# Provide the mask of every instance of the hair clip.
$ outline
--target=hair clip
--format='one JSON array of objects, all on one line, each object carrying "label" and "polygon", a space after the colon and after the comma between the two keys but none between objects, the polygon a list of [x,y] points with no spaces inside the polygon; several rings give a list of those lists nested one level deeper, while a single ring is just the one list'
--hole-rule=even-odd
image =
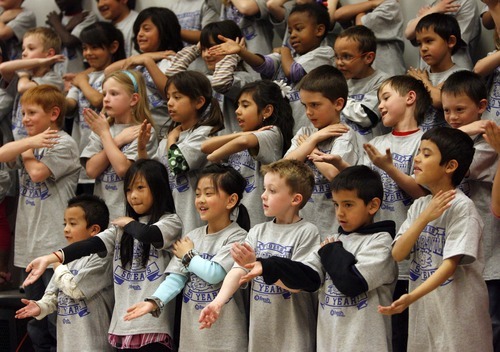
[{"label": "hair clip", "polygon": [[287,84],[284,80],[279,80],[281,81],[274,80],[273,83],[275,83],[280,88],[282,95],[283,98],[286,98],[288,94],[292,91],[292,88],[289,86]]}]

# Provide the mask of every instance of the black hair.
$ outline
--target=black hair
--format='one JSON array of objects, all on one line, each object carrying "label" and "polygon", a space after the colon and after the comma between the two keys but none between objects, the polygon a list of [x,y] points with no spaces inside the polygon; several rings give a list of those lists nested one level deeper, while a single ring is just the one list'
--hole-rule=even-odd
[{"label": "black hair", "polygon": [[[148,225],[155,224],[165,213],[175,213],[175,205],[169,185],[168,173],[164,165],[157,161],[149,159],[139,159],[133,163],[127,171],[124,178],[124,192],[126,197],[127,191],[133,183],[137,177],[142,177],[146,182],[151,192],[153,199],[152,206],[148,214],[137,214],[128,202],[126,202],[126,214],[138,222],[140,216],[149,215]],[[132,235],[124,231],[121,241],[120,252],[122,265],[125,266],[132,260],[133,252],[134,239]],[[151,243],[143,243],[142,250],[142,264],[145,266],[148,260]]]},{"label": "black hair", "polygon": [[292,117],[292,110],[290,105],[288,99],[283,97],[280,87],[274,82],[267,80],[261,80],[257,81],[251,82],[242,87],[236,100],[239,101],[240,97],[245,93],[251,94],[252,98],[256,104],[259,113],[269,104],[273,106],[273,114],[263,121],[262,126],[266,126],[273,125],[279,128],[283,138],[283,145],[281,155],[283,156],[290,146],[293,135],[293,129],[294,121]]},{"label": "black hair", "polygon": [[[169,77],[164,89],[166,97],[168,88],[173,84],[176,88],[178,92],[189,97],[191,100],[195,101],[200,97],[205,97],[205,104],[198,110],[198,121],[193,128],[194,129],[200,126],[211,126],[213,127],[209,134],[212,135],[224,128],[223,117],[219,103],[215,97],[214,99],[211,83],[205,74],[195,71],[181,71]],[[179,124],[173,122],[170,126],[169,132]]]},{"label": "black hair", "polygon": [[316,25],[324,25],[325,30],[322,38],[323,40],[327,35],[330,28],[330,18],[326,7],[318,3],[314,2],[315,3],[307,3],[299,5],[295,5],[292,9],[288,17],[288,18],[294,13],[304,13],[306,14],[315,21]]},{"label": "black hair", "polygon": [[[423,29],[427,30],[432,29],[433,31],[447,42],[448,42],[451,36],[455,36],[456,40],[456,45],[452,49],[451,55],[456,53],[459,48],[465,44],[462,39],[461,34],[460,27],[455,17],[446,14],[440,13],[431,13],[421,18],[417,24],[415,29],[415,33],[420,33]],[[416,40],[412,42],[416,43]]]},{"label": "black hair", "polygon": [[360,53],[365,53],[372,52],[376,53],[377,46],[376,37],[373,31],[369,28],[365,26],[361,25],[357,25],[348,28],[342,31],[338,36],[336,40],[343,38],[347,38],[358,43]]},{"label": "black hair", "polygon": [[202,169],[197,181],[205,177],[211,179],[214,188],[216,192],[223,191],[229,195],[234,193],[238,196],[238,200],[234,208],[239,207],[238,217],[236,221],[240,227],[248,231],[250,228],[250,218],[246,207],[240,203],[247,184],[246,179],[237,171],[232,166],[225,164],[212,164]]},{"label": "black hair", "polygon": [[418,125],[422,124],[425,118],[425,115],[432,103],[432,99],[429,92],[422,81],[408,75],[396,75],[385,80],[380,86],[377,93],[380,101],[380,94],[383,88],[388,85],[401,96],[404,96],[411,91],[415,92],[416,98],[414,115]]},{"label": "black hair", "polygon": [[441,94],[445,93],[454,95],[455,96],[465,94],[479,106],[481,100],[488,99],[488,91],[485,83],[482,77],[472,71],[462,70],[453,73],[446,79],[441,89]]},{"label": "black hair", "polygon": [[83,44],[101,48],[110,48],[114,41],[118,42],[118,48],[112,56],[112,61],[115,62],[126,58],[124,46],[124,38],[122,32],[109,22],[99,21],[84,28],[80,34],[80,39]]},{"label": "black hair", "polygon": [[352,191],[356,191],[358,197],[363,200],[364,204],[366,205],[375,198],[379,198],[382,202],[384,194],[383,185],[379,173],[364,165],[355,165],[347,168],[343,170],[335,177],[331,183],[331,189],[333,193],[345,190]]},{"label": "black hair", "polygon": [[302,80],[299,85],[299,88],[307,91],[320,93],[332,102],[333,102],[339,98],[344,98],[344,106],[347,101],[348,91],[347,81],[341,71],[334,67],[329,65],[322,65],[310,71]]},{"label": "black hair", "polygon": [[6,44],[4,40],[0,40],[0,46],[2,62],[5,62],[9,60],[8,49]]},{"label": "black hair", "polygon": [[159,34],[159,46],[157,50],[158,51],[172,50],[176,52],[180,50],[184,47],[181,37],[181,27],[177,17],[174,12],[164,7],[148,7],[140,12],[133,24],[134,42],[134,49],[139,52],[139,46],[137,40],[137,36],[140,30],[142,23],[148,19],[151,19],[152,23],[156,26]]},{"label": "black hair", "polygon": [[220,44],[223,42],[218,37],[219,34],[227,38],[234,40],[237,38],[242,38],[243,34],[242,34],[241,30],[235,22],[231,20],[225,20],[223,21],[213,22],[206,25],[202,28],[200,36],[200,45],[202,49],[206,49],[211,47],[210,41],[212,40],[216,44]]},{"label": "black hair", "polygon": [[452,176],[452,183],[454,187],[457,187],[462,181],[468,171],[473,159],[475,150],[473,140],[464,132],[458,129],[454,129],[449,127],[436,127],[425,132],[420,140],[428,140],[434,143],[440,151],[441,157],[440,166],[452,160],[456,160],[459,165]]},{"label": "black hair", "polygon": [[109,211],[103,199],[97,196],[93,195],[86,194],[82,194],[69,199],[67,204],[67,208],[79,207],[83,210],[87,226],[86,227],[87,229],[94,225],[98,225],[100,227],[100,231],[104,231],[108,227],[109,221]]}]

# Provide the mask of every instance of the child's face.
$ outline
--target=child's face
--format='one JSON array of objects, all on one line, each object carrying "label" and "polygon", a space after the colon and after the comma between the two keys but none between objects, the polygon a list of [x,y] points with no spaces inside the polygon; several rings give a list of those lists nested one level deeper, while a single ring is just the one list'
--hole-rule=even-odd
[{"label": "child's face", "polygon": [[288,21],[289,42],[292,48],[299,54],[304,54],[316,48],[320,45],[325,30],[324,26],[317,25],[313,19],[306,13],[294,12],[289,16]]},{"label": "child's face", "polygon": [[354,78],[355,79],[359,79],[367,77],[371,72],[371,63],[373,62],[374,58],[373,52],[362,53],[359,48],[359,43],[349,38],[343,37],[345,38],[339,38],[335,41],[334,48],[335,55],[334,57],[337,67],[343,74],[346,80]]},{"label": "child's face", "polygon": [[106,112],[108,116],[114,117],[118,123],[129,123],[128,119],[130,118],[131,108],[137,104],[138,99],[136,94],[130,94],[129,91],[124,88],[124,86],[113,78],[108,78],[103,85],[103,108]]},{"label": "child's face", "polygon": [[124,15],[124,11],[128,8],[125,0],[96,0],[98,9],[102,17],[107,20],[114,21],[118,20]]},{"label": "child's face", "polygon": [[18,8],[21,6],[22,2],[22,0],[0,0],[0,7],[1,7],[5,10],[16,8]]},{"label": "child's face", "polygon": [[218,220],[222,220],[225,217],[221,216],[231,208],[231,196],[219,188],[217,192],[215,189],[211,178],[207,177],[202,177],[198,182],[196,190],[195,206],[200,216],[201,220],[211,223]]},{"label": "child's face", "polygon": [[378,108],[380,112],[383,125],[391,128],[397,125],[405,116],[406,109],[408,105],[408,96],[401,96],[398,92],[394,90],[390,84],[386,84],[381,90],[379,94],[379,104]]},{"label": "child's face", "polygon": [[38,35],[29,35],[23,38],[22,49],[22,59],[44,58],[48,56],[48,52],[44,48],[42,41]]},{"label": "child's face", "polygon": [[339,190],[341,191],[332,192],[333,200],[336,211],[336,216],[339,223],[345,232],[351,232],[356,230],[371,223],[374,215],[380,206],[373,200],[366,205],[362,199],[358,197],[357,191],[353,190]]},{"label": "child's face", "polygon": [[150,212],[153,205],[153,196],[148,184],[145,178],[141,175],[136,175],[131,184],[127,187],[126,194],[127,202],[137,214],[142,215],[148,214]]},{"label": "child's face", "polygon": [[480,101],[479,105],[475,102],[467,95],[463,93],[456,95],[452,93],[442,92],[441,96],[442,100],[444,115],[447,122],[452,128],[458,128],[469,124],[480,119],[480,117],[486,108],[487,104],[486,98]]},{"label": "child's face", "polygon": [[105,48],[88,44],[82,43],[83,56],[87,61],[90,67],[94,68],[97,71],[101,71],[111,64],[112,60],[112,56],[114,52],[114,48]]},{"label": "child's face", "polygon": [[215,69],[216,64],[221,61],[224,57],[224,55],[214,55],[210,54],[209,49],[211,47],[217,44],[216,43],[211,37],[209,41],[210,47],[208,48],[202,48],[201,55],[207,66],[208,70],[213,72]]},{"label": "child's face", "polygon": [[320,92],[313,92],[302,89],[300,91],[300,98],[302,103],[305,107],[307,116],[315,128],[320,129],[329,125],[341,122],[340,121],[340,112],[342,109],[343,98],[339,98],[334,102],[327,98]]},{"label": "child's face", "polygon": [[255,131],[261,126],[263,122],[263,118],[262,113],[258,111],[258,106],[254,101],[251,93],[242,93],[238,101],[238,107],[236,110],[236,116],[238,124],[242,131]]},{"label": "child's face", "polygon": [[53,122],[57,120],[58,115],[57,111],[53,107],[49,112],[45,112],[43,108],[39,105],[31,103],[25,103],[21,105],[22,122],[29,136],[33,136],[39,134],[43,132],[47,129],[52,126]]},{"label": "child's face", "polygon": [[269,172],[264,175],[264,191],[261,196],[264,213],[267,217],[275,217],[279,223],[281,219],[287,218],[293,212],[292,203],[296,195],[291,192],[290,187],[286,184],[285,179],[276,173]]},{"label": "child's face", "polygon": [[198,111],[204,104],[199,102],[194,101],[188,96],[183,94],[178,91],[174,84],[170,84],[167,90],[167,102],[168,112],[171,119],[175,122],[187,125],[194,125],[198,118]]},{"label": "child's face", "polygon": [[416,41],[419,47],[420,56],[427,65],[429,65],[433,72],[438,72],[443,71],[448,68],[448,65],[451,60],[451,53],[452,49],[455,44],[454,40],[447,41],[437,34],[432,27],[431,27],[416,33]]},{"label": "child's face", "polygon": [[70,207],[65,210],[64,217],[64,235],[69,244],[81,241],[92,237],[93,232],[91,227],[87,228],[87,222],[85,218],[85,213],[83,209],[78,206]]},{"label": "child's face", "polygon": [[160,43],[160,34],[156,25],[155,26],[150,17],[141,23],[139,31],[136,38],[140,51],[145,53],[148,52],[154,52],[158,50]]},{"label": "child's face", "polygon": [[434,185],[439,184],[445,174],[446,164],[440,165],[442,157],[439,149],[435,143],[430,140],[422,140],[414,160],[414,173],[416,182],[420,185],[431,187]]}]

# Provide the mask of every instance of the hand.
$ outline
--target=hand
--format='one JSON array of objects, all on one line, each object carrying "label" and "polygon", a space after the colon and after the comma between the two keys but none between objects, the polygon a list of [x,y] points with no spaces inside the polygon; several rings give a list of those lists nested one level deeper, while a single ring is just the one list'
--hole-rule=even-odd
[{"label": "hand", "polygon": [[58,257],[57,259],[53,253],[49,255],[43,256],[37,258],[30,262],[26,268],[26,270],[29,274],[22,284],[23,287],[31,284],[35,282],[45,271],[47,267],[51,264],[58,262]]},{"label": "hand", "polygon": [[186,253],[194,248],[194,244],[190,238],[188,237],[184,237],[174,243],[173,246],[172,252],[177,258],[182,259]]},{"label": "hand", "polygon": [[57,13],[56,11],[52,11],[47,15],[46,24],[52,27],[56,26],[54,25],[59,23],[61,23],[62,13]]},{"label": "hand", "polygon": [[89,81],[89,77],[86,71],[83,71],[73,76],[72,83],[75,87],[80,88],[82,83],[88,83]]},{"label": "hand", "polygon": [[252,263],[256,261],[256,257],[254,249],[247,243],[240,244],[236,242],[232,246],[230,251],[233,259],[238,265],[243,266],[247,264]]},{"label": "hand", "polygon": [[386,149],[386,153],[385,154],[381,154],[373,145],[369,144],[364,144],[363,147],[369,158],[375,166],[376,166],[385,171],[386,170],[393,165],[393,161],[391,152],[389,147]]},{"label": "hand", "polygon": [[485,128],[488,123],[488,120],[478,120],[469,124],[459,127],[460,130],[464,132],[470,136],[474,136],[478,134],[481,134],[485,133]]},{"label": "hand", "polygon": [[410,295],[408,294],[403,294],[399,299],[395,301],[389,306],[384,307],[379,305],[378,308],[378,312],[384,315],[389,315],[398,314],[402,312],[412,303],[413,303]]},{"label": "hand", "polygon": [[370,0],[368,1],[372,2],[374,8],[378,7],[379,5],[385,1],[386,0]]},{"label": "hand", "polygon": [[218,39],[220,39],[223,43],[215,45],[208,49],[209,54],[214,56],[219,55],[226,55],[237,54],[241,53],[242,49],[245,47],[243,38],[234,40],[225,37],[221,35],[218,35]]},{"label": "hand", "polygon": [[173,144],[174,144],[178,141],[180,134],[182,131],[182,126],[180,125],[178,125],[168,133],[167,140],[167,144],[169,147]]},{"label": "hand", "polygon": [[125,216],[121,216],[123,217],[119,217],[111,221],[111,224],[122,228],[126,226],[129,223],[136,220],[133,219],[133,218]]},{"label": "hand", "polygon": [[299,147],[300,146],[306,142],[309,137],[309,135],[305,134],[303,135],[299,135],[297,139],[297,143]]},{"label": "hand", "polygon": [[431,10],[434,12],[442,13],[457,12],[460,8],[460,4],[456,3],[456,0],[441,0],[431,7]]},{"label": "hand", "polygon": [[110,127],[106,117],[102,112],[98,114],[93,110],[89,108],[85,108],[83,111],[85,121],[90,127],[92,131],[101,137],[105,132],[109,133]]},{"label": "hand", "polygon": [[216,321],[219,317],[222,306],[215,300],[214,300],[203,309],[200,314],[199,321],[201,324],[200,329],[210,328]]},{"label": "hand", "polygon": [[50,127],[43,132],[33,136],[27,137],[28,144],[31,149],[42,148],[51,148],[58,143],[58,140],[60,137],[58,133],[58,130],[52,129]]},{"label": "hand", "polygon": [[342,124],[338,123],[340,124],[329,125],[319,130],[312,135],[318,143],[319,142],[333,137],[337,137],[349,131],[349,129],[346,125]]},{"label": "hand", "polygon": [[256,261],[252,263],[250,263],[245,265],[245,268],[250,270],[249,272],[240,278],[239,283],[240,286],[245,283],[249,282],[255,278],[262,275],[263,271],[262,267],[262,263],[260,261]]},{"label": "hand", "polygon": [[494,121],[488,121],[488,122],[485,127],[485,134],[482,135],[485,139],[496,152],[500,154],[500,126],[496,125]]},{"label": "hand", "polygon": [[328,237],[323,241],[321,242],[320,246],[323,247],[328,244],[330,243],[339,242],[333,237]]},{"label": "hand", "polygon": [[54,64],[58,62],[64,62],[66,59],[65,55],[59,54],[57,55],[56,55],[44,58],[39,58],[38,61],[39,65],[50,65]]},{"label": "hand", "polygon": [[40,315],[41,311],[40,307],[35,303],[35,301],[25,299],[21,299],[21,302],[26,306],[16,311],[15,316],[16,319],[22,319],[31,317],[35,317],[39,315]]},{"label": "hand", "polygon": [[89,12],[87,11],[83,11],[79,13],[72,16],[67,25],[65,26],[67,31],[70,32],[88,16]]},{"label": "hand", "polygon": [[31,73],[29,71],[25,70],[17,70],[16,73],[19,79],[24,78],[28,78],[26,79],[31,80]]},{"label": "hand", "polygon": [[151,129],[152,127],[150,123],[149,124],[147,120],[144,120],[142,124],[140,126],[139,133],[137,138],[138,142],[137,141],[139,151],[145,151],[151,136]]},{"label": "hand", "polygon": [[342,159],[339,155],[335,154],[330,154],[322,152],[317,149],[315,149],[308,155],[308,159],[312,161],[313,163],[320,162],[325,162],[331,164],[337,168],[339,170],[340,166]]},{"label": "hand", "polygon": [[125,145],[130,143],[136,139],[138,138],[140,131],[142,125],[133,125],[135,126],[130,126],[121,131],[118,135],[114,137],[115,144],[120,148]]},{"label": "hand", "polygon": [[408,75],[422,81],[424,84],[429,83],[430,83],[428,73],[425,69],[418,69],[411,66],[410,67],[407,72]]},{"label": "hand", "polygon": [[434,220],[441,216],[444,212],[447,209],[451,206],[451,202],[455,197],[456,192],[454,189],[445,192],[441,191],[438,192],[433,196],[431,201],[421,214],[421,216],[425,216],[426,221],[429,222]]},{"label": "hand", "polygon": [[276,126],[273,125],[266,125],[268,126],[264,126],[258,129],[257,132],[261,132],[263,131],[270,130],[274,127]]},{"label": "hand", "polygon": [[143,301],[145,302],[140,302],[135,304],[129,308],[127,309],[127,313],[124,317],[124,321],[129,321],[140,317],[146,314],[154,311],[158,308],[154,302],[150,301]]},{"label": "hand", "polygon": [[76,75],[75,73],[67,73],[63,75],[64,87],[65,92],[67,93],[70,89],[72,85],[73,80]]},{"label": "hand", "polygon": [[22,8],[18,8],[16,9],[9,9],[4,11],[0,16],[0,21],[4,23],[8,23],[9,22],[18,16],[23,10]]}]

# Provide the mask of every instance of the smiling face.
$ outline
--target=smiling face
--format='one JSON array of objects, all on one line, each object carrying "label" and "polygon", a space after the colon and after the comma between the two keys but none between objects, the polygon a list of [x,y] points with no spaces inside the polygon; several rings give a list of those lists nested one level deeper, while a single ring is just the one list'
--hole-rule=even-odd
[{"label": "smiling face", "polygon": [[213,184],[213,180],[208,177],[203,177],[199,179],[196,190],[195,206],[200,216],[201,220],[207,221],[209,224],[216,222],[220,219],[228,216],[228,212],[232,209],[231,196],[221,189],[216,190]]},{"label": "smiling face", "polygon": [[334,102],[327,98],[320,92],[314,92],[301,89],[300,92],[300,98],[302,103],[305,107],[307,116],[315,128],[320,129],[329,125],[341,122],[340,121],[340,111],[342,110],[343,100],[341,97]]},{"label": "smiling face", "polygon": [[337,219],[341,227],[347,232],[351,232],[368,225],[373,222],[373,217],[379,208],[380,200],[375,199],[366,204],[362,199],[358,197],[357,191],[353,190],[340,190],[338,191],[332,192],[334,206],[335,206]]},{"label": "smiling face", "polygon": [[92,227],[88,227],[87,222],[84,211],[81,207],[77,206],[73,206],[66,209],[64,215],[64,235],[69,244],[81,241],[92,237],[95,232]]},{"label": "smiling face", "polygon": [[136,39],[140,50],[143,53],[159,51],[158,50],[160,43],[160,34],[158,29],[152,21],[150,17],[141,23]]},{"label": "smiling face", "polygon": [[323,25],[318,25],[307,13],[295,12],[289,16],[288,21],[289,42],[292,48],[299,54],[304,54],[316,48],[320,45],[325,29]]},{"label": "smiling face", "polygon": [[119,22],[128,15],[129,11],[127,5],[127,0],[96,0],[98,9],[100,13],[103,18],[110,21],[114,23]]},{"label": "smiling face", "polygon": [[435,143],[430,140],[422,140],[416,156],[414,160],[414,173],[416,182],[423,186],[430,187],[440,183],[446,173],[446,164],[440,165],[442,157],[439,149]]},{"label": "smiling face", "polygon": [[30,103],[23,103],[21,106],[22,122],[29,136],[33,136],[39,134],[43,132],[50,127],[55,127],[55,123],[59,115],[60,110],[56,107],[52,108],[49,112],[45,112],[41,105]]},{"label": "smiling face", "polygon": [[481,114],[484,112],[487,106],[487,100],[485,99],[481,100],[479,105],[464,93],[456,95],[452,93],[448,93],[443,91],[441,96],[442,100],[444,115],[447,122],[452,128],[458,128],[469,124],[480,119]]},{"label": "smiling face", "polygon": [[97,71],[101,71],[103,70],[112,63],[112,55],[116,50],[113,48],[105,48],[98,46],[83,43],[82,45],[83,55],[90,67],[91,67]]},{"label": "smiling face", "polygon": [[405,115],[406,110],[407,106],[407,100],[408,96],[401,96],[398,92],[394,90],[390,84],[385,84],[381,90],[379,94],[379,104],[378,108],[381,114],[381,118],[383,123],[385,127],[394,127],[402,120]]},{"label": "smiling face", "polygon": [[450,68],[453,64],[451,57],[451,51],[456,42],[455,36],[452,36],[448,42],[440,36],[432,28],[428,28],[416,33],[416,41],[419,48],[420,56],[426,64],[430,66],[431,72],[442,72]]},{"label": "smiling face", "polygon": [[153,203],[154,199],[152,193],[146,180],[143,175],[137,174],[132,181],[128,186],[126,190],[126,195],[127,201],[134,211],[139,215],[144,215],[148,214],[151,210]]}]

